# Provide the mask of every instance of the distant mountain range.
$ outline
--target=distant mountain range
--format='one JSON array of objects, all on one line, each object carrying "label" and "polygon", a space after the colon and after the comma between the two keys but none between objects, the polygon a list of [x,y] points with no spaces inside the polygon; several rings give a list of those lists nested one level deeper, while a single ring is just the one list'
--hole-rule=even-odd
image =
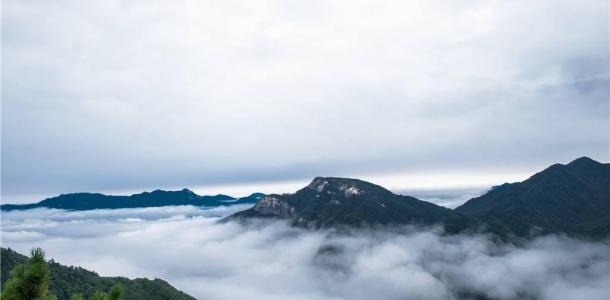
[{"label": "distant mountain range", "polygon": [[309,185],[293,194],[273,194],[264,197],[251,208],[232,215],[227,219],[266,218],[290,219],[297,226],[317,228],[322,227],[347,226],[412,224],[440,224],[449,232],[485,231],[494,233],[502,237],[515,236],[526,236],[537,233],[562,233],[593,238],[609,236],[610,232],[610,164],[603,164],[583,156],[566,165],[556,164],[519,183],[506,184],[493,188],[482,196],[470,200],[454,210],[449,209],[408,196],[397,195],[377,185],[356,179],[328,177],[317,177]]},{"label": "distant mountain range", "polygon": [[150,207],[177,205],[189,205],[212,207],[240,204],[255,204],[252,208],[236,213],[226,219],[271,218],[289,219],[296,226],[312,228],[351,226],[415,224],[427,225],[439,224],[449,233],[483,231],[494,233],[502,237],[515,236],[526,236],[537,233],[560,233],[597,238],[608,236],[610,232],[610,164],[604,164],[583,156],[567,164],[555,164],[521,182],[504,184],[490,189],[486,194],[472,199],[453,210],[408,196],[395,194],[380,186],[356,179],[329,177],[317,177],[307,186],[292,194],[277,194],[265,195],[258,192],[243,198],[234,198],[224,195],[200,196],[187,189],[179,191],[165,191],[159,190],[126,196],[112,196],[88,193],[66,194],[44,200],[34,204],[18,205],[7,204],[0,206],[3,211],[41,207],[74,210]]},{"label": "distant mountain range", "polygon": [[213,207],[234,205],[241,204],[254,204],[259,199],[265,196],[263,193],[254,193],[246,197],[236,198],[221,194],[212,196],[200,196],[187,189],[176,191],[171,191],[157,190],[150,192],[145,192],[128,196],[118,196],[106,195],[98,193],[81,193],[63,194],[59,196],[46,199],[37,203],[20,205],[16,204],[4,204],[0,206],[1,211],[22,210],[36,208],[50,208],[70,210],[114,209],[127,208],[160,207],[164,206],[189,205],[207,207]]},{"label": "distant mountain range", "polygon": [[[108,290],[116,284],[122,284],[124,293],[121,299],[126,300],[194,300],[195,298],[185,293],[178,290],[166,282],[160,279],[149,280],[145,278],[131,279],[120,277],[101,277],[96,273],[79,267],[67,266],[62,265],[51,260],[49,263],[50,274],[49,291],[59,299],[70,299],[71,295],[78,293],[85,295],[91,295],[96,291],[103,291]],[[5,248],[1,248],[1,284],[2,288],[9,277],[9,272],[17,265],[26,263],[27,257],[12,250]]]}]

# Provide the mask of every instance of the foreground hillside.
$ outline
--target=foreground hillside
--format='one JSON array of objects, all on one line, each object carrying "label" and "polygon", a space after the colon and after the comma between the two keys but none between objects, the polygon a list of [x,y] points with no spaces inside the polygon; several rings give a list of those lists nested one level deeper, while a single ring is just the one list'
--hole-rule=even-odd
[{"label": "foreground hillside", "polygon": [[[49,284],[49,291],[60,300],[69,299],[71,295],[79,293],[85,295],[90,295],[97,291],[104,290],[109,290],[116,284],[121,284],[124,289],[122,299],[127,300],[167,300],[171,299],[184,300],[196,299],[176,289],[166,282],[160,279],[149,280],[140,278],[136,279],[129,279],[121,277],[101,277],[96,273],[79,267],[65,266],[50,260],[49,265],[51,276]],[[28,258],[10,249],[1,248],[1,283],[3,287],[8,278],[9,272],[17,265],[22,264],[27,262]]]}]

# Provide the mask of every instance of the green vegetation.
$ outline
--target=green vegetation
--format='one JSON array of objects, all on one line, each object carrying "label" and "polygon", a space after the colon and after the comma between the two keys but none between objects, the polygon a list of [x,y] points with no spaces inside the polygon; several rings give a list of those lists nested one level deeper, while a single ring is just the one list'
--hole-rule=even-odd
[{"label": "green vegetation", "polygon": [[477,220],[437,205],[411,197],[395,194],[380,186],[357,179],[329,177],[317,177],[306,187],[293,194],[271,195],[262,199],[252,208],[235,214],[228,218],[257,218],[261,217],[284,218],[290,218],[294,220],[294,225],[306,227],[340,227],[344,226],[353,227],[376,225],[420,224],[424,225],[441,224],[447,232],[454,233],[472,230],[479,225]]},{"label": "green vegetation", "polygon": [[[57,298],[49,292],[48,288],[50,276],[50,272],[48,264],[45,259],[45,252],[40,248],[34,248],[31,252],[31,256],[25,263],[19,264],[12,268],[10,275],[0,295],[0,300],[51,300]],[[97,291],[91,296],[90,300],[120,300],[122,293],[122,286],[117,284],[107,293]],[[75,300],[84,300],[82,294],[73,294],[70,299]]]},{"label": "green vegetation", "polygon": [[562,233],[583,238],[600,239],[610,235],[610,164],[603,164],[583,156],[566,165],[556,164],[522,182],[506,184],[493,188],[486,194],[468,201],[464,205],[452,210],[407,196],[397,195],[379,186],[356,179],[325,177],[316,178],[311,184],[293,194],[271,195],[260,200],[254,207],[234,214],[226,219],[269,218],[292,219],[295,226],[312,227],[323,227],[409,224],[442,225],[447,233],[470,232],[489,232],[503,239],[508,239],[514,236],[524,237],[549,233]]},{"label": "green vegetation", "polygon": [[[119,285],[115,285],[108,293],[104,293],[99,291],[95,292],[91,297],[91,300],[118,300],[121,298],[122,292],[122,287]],[[80,294],[75,294],[69,299],[72,300],[84,300],[85,298]]]},{"label": "green vegetation", "polygon": [[[45,261],[43,252],[39,249],[33,249],[31,259],[10,249],[1,248],[1,275],[2,291],[1,300],[22,300],[26,299],[37,300],[55,299],[62,300],[83,300],[87,299],[98,300],[108,300],[117,299],[118,294],[122,300],[156,300],[167,299],[190,300],[194,298],[176,289],[163,280],[157,279],[152,280],[139,278],[133,280],[121,277],[102,277],[95,273],[79,267],[64,266],[53,261]],[[27,290],[29,294],[22,294]]]},{"label": "green vegetation", "polygon": [[574,236],[590,238],[606,238],[610,233],[610,164],[603,164],[588,158],[584,157],[575,160],[566,165],[558,164],[553,165],[522,182],[501,185],[494,188],[484,195],[470,200],[454,210],[460,213],[482,220],[487,224],[490,231],[499,235],[508,235],[527,236],[533,233],[563,233]]},{"label": "green vegetation", "polygon": [[0,296],[0,299],[5,300],[53,299],[55,298],[48,293],[49,269],[44,257],[44,251],[39,248],[34,248],[31,253],[31,257],[26,264],[20,264],[14,267],[10,273],[10,277],[6,283]]}]

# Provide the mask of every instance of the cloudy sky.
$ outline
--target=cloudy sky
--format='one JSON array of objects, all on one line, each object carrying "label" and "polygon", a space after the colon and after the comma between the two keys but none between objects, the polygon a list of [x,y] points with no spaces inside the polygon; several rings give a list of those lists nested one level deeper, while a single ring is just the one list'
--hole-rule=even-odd
[{"label": "cloudy sky", "polygon": [[317,175],[362,177],[370,180],[392,178],[394,186],[491,184],[518,179],[554,162],[566,162],[585,155],[608,163],[610,137],[608,0],[560,1],[332,1],[31,1],[5,0],[2,4],[2,194],[4,202],[33,195],[65,192],[139,190],[160,187],[230,186],[240,191],[261,186],[291,189]]}]

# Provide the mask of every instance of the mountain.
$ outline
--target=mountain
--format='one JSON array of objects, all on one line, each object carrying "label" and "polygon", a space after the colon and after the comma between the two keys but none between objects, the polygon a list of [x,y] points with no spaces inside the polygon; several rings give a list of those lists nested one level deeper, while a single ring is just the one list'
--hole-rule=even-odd
[{"label": "mountain", "polygon": [[253,204],[264,195],[260,193],[255,193],[249,196],[241,198],[235,198],[221,194],[213,196],[200,196],[187,189],[177,191],[172,191],[156,190],[152,192],[145,192],[128,196],[115,196],[96,193],[81,193],[63,194],[59,196],[46,199],[37,203],[20,205],[10,204],[5,204],[0,206],[1,211],[21,210],[41,207],[72,210],[110,209],[129,208],[156,207],[179,205],[189,205],[209,207],[226,206],[240,204]]},{"label": "mountain", "polygon": [[251,208],[232,215],[227,219],[268,218],[291,219],[295,226],[319,228],[318,227],[404,224],[440,224],[449,232],[484,229],[501,237],[518,236],[527,236],[538,233],[563,233],[574,236],[593,238],[610,236],[610,164],[604,164],[583,156],[566,165],[558,164],[553,165],[522,182],[504,184],[493,188],[484,195],[472,199],[456,209],[452,210],[407,196],[397,195],[377,185],[356,179],[328,177],[317,177],[306,187],[293,194],[273,194],[264,197]]},{"label": "mountain", "polygon": [[555,233],[560,232],[572,235],[592,237],[602,237],[610,235],[610,164],[604,164],[583,156],[566,165],[556,164],[551,166],[522,182],[504,184],[491,189],[488,193],[470,200],[454,210],[458,212],[478,219],[490,225],[490,231],[501,234],[509,233],[521,236],[529,235],[533,230],[542,233]]},{"label": "mountain", "polygon": [[222,200],[222,204],[228,204],[232,205],[241,204],[254,204],[259,200],[266,196],[265,194],[257,192],[255,192],[245,197],[237,198],[233,200],[223,201]]},{"label": "mountain", "polygon": [[292,219],[294,225],[314,228],[338,226],[386,225],[397,224],[440,224],[449,232],[458,232],[475,228],[478,223],[475,219],[465,216],[443,207],[408,196],[396,195],[380,186],[367,182],[355,179],[330,177],[317,177],[309,185],[293,194],[274,194],[263,197],[254,207],[230,216],[229,219],[238,219],[259,217]]},{"label": "mountain", "polygon": [[[90,296],[96,291],[106,291],[119,282],[123,287],[123,295],[121,299],[126,300],[193,300],[194,298],[176,289],[166,282],[160,279],[151,280],[143,278],[133,279],[129,279],[121,277],[102,277],[95,273],[79,267],[65,266],[50,260],[49,267],[51,275],[49,283],[49,291],[60,300],[69,299],[72,294],[79,293],[83,295]],[[17,265],[25,263],[28,258],[10,249],[1,248],[1,282],[2,288],[9,277],[9,272]]]}]

